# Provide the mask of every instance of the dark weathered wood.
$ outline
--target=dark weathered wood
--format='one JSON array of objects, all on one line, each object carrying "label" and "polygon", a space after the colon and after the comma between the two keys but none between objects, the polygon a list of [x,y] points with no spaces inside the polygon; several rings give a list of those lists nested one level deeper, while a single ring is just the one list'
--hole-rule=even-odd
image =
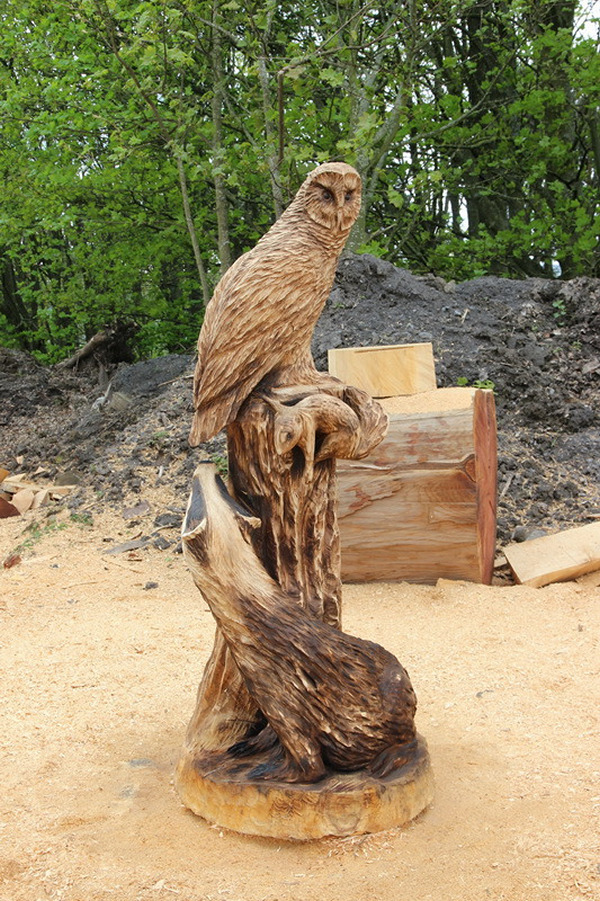
[{"label": "dark weathered wood", "polygon": [[[196,470],[182,535],[186,560],[252,696],[278,738],[272,759],[253,770],[252,779],[311,783],[324,777],[328,767],[342,771],[365,769],[380,778],[410,761],[416,750],[414,720],[416,699],[406,672],[393,655],[377,645],[348,635],[311,615],[267,573],[254,551],[253,541],[260,532],[260,522],[231,498],[212,464],[206,462]],[[252,754],[255,746],[251,740],[230,748],[232,756]]]},{"label": "dark weathered wood", "polygon": [[78,350],[70,357],[57,364],[57,369],[63,369],[76,368],[80,362],[99,350],[109,344],[113,337],[113,333],[111,329],[107,329],[94,334],[83,347]]},{"label": "dark weathered wood", "polygon": [[[334,394],[326,394],[315,385],[272,389],[250,397],[228,430],[230,481],[233,493],[258,520],[253,545],[266,571],[296,603],[327,624],[341,628],[341,593],[340,560],[335,487],[335,460],[328,453],[365,456],[381,439],[387,426],[387,417],[381,407],[364,393],[323,375],[320,386]],[[250,695],[219,630],[198,694],[196,710],[187,730],[187,748],[226,748],[266,722]],[[342,425],[349,421],[356,427],[349,434]]]}]

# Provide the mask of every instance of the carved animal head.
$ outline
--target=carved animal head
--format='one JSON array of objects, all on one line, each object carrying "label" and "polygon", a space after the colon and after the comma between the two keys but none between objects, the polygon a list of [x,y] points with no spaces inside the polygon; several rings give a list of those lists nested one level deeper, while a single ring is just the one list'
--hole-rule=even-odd
[{"label": "carved animal head", "polygon": [[297,201],[301,202],[306,214],[316,223],[336,233],[347,234],[358,217],[361,201],[361,180],[357,171],[347,164],[334,162],[324,164],[316,168],[307,178],[297,195]]},{"label": "carved animal head", "polygon": [[182,526],[183,549],[187,560],[197,565],[220,556],[227,560],[222,547],[228,547],[228,553],[235,555],[235,545],[241,542],[249,545],[260,528],[261,522],[237,502],[229,493],[214,464],[206,461],[199,464],[194,474],[186,513]]}]

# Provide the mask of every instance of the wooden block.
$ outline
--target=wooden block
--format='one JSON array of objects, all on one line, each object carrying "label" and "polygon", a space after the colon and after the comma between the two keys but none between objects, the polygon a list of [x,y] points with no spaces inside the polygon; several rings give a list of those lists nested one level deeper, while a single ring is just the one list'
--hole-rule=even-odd
[{"label": "wooden block", "polygon": [[2,483],[2,490],[13,494],[24,489],[28,489],[34,491],[38,490],[38,486],[33,482],[29,481],[23,474],[20,474],[15,476],[11,476],[4,479]]},{"label": "wooden block", "polygon": [[600,521],[544,537],[509,545],[503,550],[518,583],[539,587],[555,582],[570,580],[600,569]]},{"label": "wooden block", "polygon": [[493,392],[472,388],[447,388],[405,398],[391,398],[381,402],[391,418],[388,434],[372,454],[362,461],[338,461],[339,522],[342,554],[342,578],[347,581],[404,580],[413,582],[434,583],[440,578],[461,579],[490,584],[493,572],[496,537],[496,484],[497,462],[495,408]]},{"label": "wooden block", "polygon": [[71,493],[72,489],[77,486],[71,484],[67,485],[59,485],[55,484],[48,488],[51,498],[55,500],[61,499]]},{"label": "wooden block", "polygon": [[29,510],[33,503],[35,495],[34,491],[29,488],[22,488],[13,495],[11,503],[21,514]]},{"label": "wooden block", "polygon": [[376,398],[413,394],[432,390],[436,388],[435,367],[431,343],[371,347],[338,348],[328,350],[328,360],[329,372],[346,384],[360,388]]},{"label": "wooden block", "polygon": [[50,500],[50,493],[49,489],[45,488],[38,491],[35,495],[31,508],[33,510],[35,510],[42,506],[44,506],[48,504]]}]

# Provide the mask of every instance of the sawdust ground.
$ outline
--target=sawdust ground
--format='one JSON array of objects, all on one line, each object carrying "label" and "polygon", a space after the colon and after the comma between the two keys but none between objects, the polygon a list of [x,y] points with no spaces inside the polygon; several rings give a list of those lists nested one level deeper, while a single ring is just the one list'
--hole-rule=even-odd
[{"label": "sawdust ground", "polygon": [[28,537],[21,564],[0,572],[2,682],[0,892],[1,901],[72,901],[180,899],[187,901],[401,901],[564,900],[600,897],[600,657],[598,647],[600,612],[598,580],[533,589],[444,582],[432,587],[397,584],[350,585],[345,589],[345,629],[390,648],[408,668],[419,698],[418,727],[429,743],[437,784],[435,803],[410,826],[372,836],[298,844],[240,836],[207,824],[181,807],[173,787],[173,771],[202,670],[212,644],[214,625],[179,556],[151,549],[130,557],[102,555],[103,538],[126,539],[122,522],[107,515],[90,527],[68,521],[23,534],[24,520],[0,522],[0,559]]}]

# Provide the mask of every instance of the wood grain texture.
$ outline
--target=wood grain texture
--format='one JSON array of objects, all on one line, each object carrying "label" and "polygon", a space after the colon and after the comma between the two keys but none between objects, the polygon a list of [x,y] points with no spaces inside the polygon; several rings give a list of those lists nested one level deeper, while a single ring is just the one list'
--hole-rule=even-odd
[{"label": "wood grain texture", "polygon": [[237,260],[221,279],[207,308],[198,343],[198,355],[194,383],[195,414],[190,435],[192,447],[207,440],[235,419],[242,403],[264,379],[269,378],[271,384],[298,384],[301,369],[308,381],[317,376],[310,351],[313,329],[331,290],[339,256],[360,209],[361,182],[357,172],[344,163],[328,163],[316,168],[309,176],[286,211],[252,249]]},{"label": "wood grain texture", "polygon": [[417,748],[412,761],[383,779],[362,773],[332,774],[313,785],[268,783],[250,778],[250,771],[265,760],[258,755],[255,759],[241,763],[225,755],[196,756],[186,753],[180,758],[176,777],[179,794],[184,804],[195,813],[210,821],[241,833],[288,840],[307,841],[329,836],[347,836],[359,833],[377,832],[406,824],[423,811],[433,801],[434,781],[429,754],[424,739],[417,735]]},{"label": "wood grain texture", "polygon": [[[363,769],[380,778],[410,762],[417,751],[414,718],[416,700],[408,675],[393,655],[376,644],[343,633],[306,610],[267,573],[253,547],[260,534],[260,521],[230,496],[212,464],[204,463],[196,469],[182,534],[184,553],[195,582],[207,602],[248,689],[276,738],[268,761],[251,770],[252,780],[312,783],[323,778],[328,770],[349,771]],[[231,757],[254,755],[255,751],[254,733],[227,750]]]},{"label": "wood grain texture", "polygon": [[[194,445],[227,428],[230,493],[209,464],[200,465],[195,473],[182,534],[184,553],[193,576],[218,625],[215,644],[200,686],[177,774],[177,786],[184,803],[223,824],[249,832],[247,812],[266,799],[258,834],[311,837],[371,823],[403,822],[430,801],[431,785],[428,758],[413,726],[416,701],[409,677],[397,659],[382,647],[341,632],[340,552],[335,479],[336,460],[366,458],[385,435],[389,417],[378,403],[361,390],[317,371],[309,349],[314,326],[331,288],[338,257],[360,207],[360,177],[351,167],[336,162],[318,167],[304,183],[288,210],[253,250],[237,261],[217,286],[200,334],[194,385],[195,414],[189,442]],[[406,789],[401,773],[409,768],[414,788]],[[362,773],[343,787],[340,773]],[[297,809],[300,820],[291,825],[286,812]],[[315,798],[321,811],[317,823],[312,816]],[[291,797],[289,787],[298,783],[303,791]],[[386,817],[376,815],[385,796]]]},{"label": "wood grain texture", "polygon": [[600,569],[600,523],[595,522],[574,529],[570,529],[551,535],[519,543],[508,545],[503,551],[518,582],[523,584],[539,587],[555,582],[569,580]]},{"label": "wood grain texture", "polygon": [[413,394],[436,389],[436,377],[432,343],[413,344],[370,347],[336,348],[328,350],[328,368],[330,373],[347,384],[356,386],[376,398]]},{"label": "wood grain texture", "polygon": [[340,463],[338,467],[339,518],[342,552],[342,576],[347,581],[398,580],[432,583],[439,578],[464,579],[489,584],[492,576],[496,533],[496,478],[497,456],[493,392],[467,388],[442,389],[410,398],[397,398],[381,401],[390,414],[390,426],[385,439],[365,460]]}]

